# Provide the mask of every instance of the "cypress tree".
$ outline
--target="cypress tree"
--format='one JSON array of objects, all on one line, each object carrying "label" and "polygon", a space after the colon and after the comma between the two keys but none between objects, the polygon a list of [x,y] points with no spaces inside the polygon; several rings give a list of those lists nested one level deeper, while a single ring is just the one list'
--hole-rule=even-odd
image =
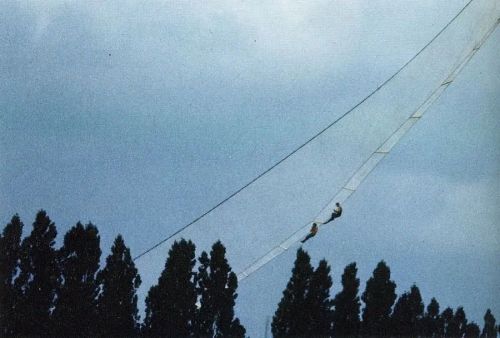
[{"label": "cypress tree", "polygon": [[235,274],[230,267],[226,258],[226,249],[219,240],[212,247],[209,258],[204,251],[199,258],[200,265],[198,270],[197,283],[197,288],[200,298],[200,306],[197,312],[197,324],[195,330],[198,336],[221,337],[244,337],[245,331],[238,318],[234,319],[234,307],[237,296],[236,290],[238,285],[237,278]]},{"label": "cypress tree", "polygon": [[455,310],[454,320],[457,330],[457,334],[460,338],[461,337],[465,334],[467,325],[467,321],[465,312],[464,311],[463,307],[458,307],[456,311]]},{"label": "cypress tree", "polygon": [[23,336],[45,335],[49,334],[50,327],[51,323],[50,318],[50,313],[53,306],[55,291],[59,277],[59,273],[56,259],[57,253],[54,247],[57,234],[55,225],[47,215],[45,211],[42,210],[37,213],[33,228],[29,236],[22,241],[21,248],[20,273],[15,282],[16,288],[20,289],[19,301],[16,309],[15,318],[13,323],[16,334]]},{"label": "cypress tree", "polygon": [[65,234],[63,245],[59,251],[59,256],[58,260],[62,278],[61,283],[57,291],[57,299],[53,314],[54,334],[58,336],[91,336],[96,334],[98,329],[98,320],[96,310],[96,299],[99,291],[96,279],[96,274],[99,268],[99,262],[101,253],[100,244],[100,239],[97,228],[91,223],[84,226],[79,222]]},{"label": "cypress tree", "polygon": [[453,325],[454,327],[453,318],[453,310],[449,307],[447,307],[442,313],[440,317],[441,321],[441,325],[444,338],[445,337],[453,337],[452,334],[454,330]]},{"label": "cypress tree", "polygon": [[98,298],[97,309],[100,325],[99,334],[105,337],[130,337],[138,334],[138,324],[139,318],[137,304],[137,297],[136,292],[142,282],[131,256],[129,248],[127,248],[121,235],[118,234],[111,249],[111,253],[106,259],[106,267],[98,273],[97,279],[101,286],[101,293]]},{"label": "cypress tree", "polygon": [[196,293],[193,270],[195,263],[195,246],[192,242],[181,239],[178,243],[176,240],[169,251],[165,267],[156,285],[151,288],[146,299],[146,314],[144,332],[147,336],[178,337],[187,337],[192,335],[195,317],[196,305]]},{"label": "cypress tree", "polygon": [[409,308],[409,293],[403,293],[398,299],[394,307],[393,313],[391,317],[391,329],[393,336],[400,337],[407,335],[409,335],[410,329],[409,324],[411,320],[411,316]]},{"label": "cypress tree", "polygon": [[333,319],[332,302],[329,291],[332,286],[332,280],[330,276],[330,268],[324,259],[319,262],[318,268],[313,272],[308,291],[306,295],[306,309],[304,309],[309,316],[309,322],[307,335],[311,337],[320,337],[330,336],[332,333],[332,321]]},{"label": "cypress tree", "polygon": [[465,332],[467,321],[464,311],[462,307],[458,307],[455,313],[451,319],[450,318],[447,314],[448,322],[446,333],[446,337],[462,337]]},{"label": "cypress tree", "polygon": [[303,336],[307,334],[307,330],[309,317],[305,310],[306,308],[306,293],[309,287],[310,280],[313,272],[313,269],[310,263],[310,256],[300,248],[298,249],[294,267],[292,270],[292,275],[288,283],[286,288],[283,292],[283,296],[278,305],[278,308],[273,318],[272,325],[272,332],[274,337]]},{"label": "cypress tree", "polygon": [[411,325],[412,329],[411,334],[415,337],[421,335],[422,331],[422,322],[424,315],[424,304],[419,290],[416,285],[412,285],[409,296],[409,302],[411,313]]},{"label": "cypress tree", "polygon": [[416,337],[420,335],[424,306],[418,287],[413,285],[410,291],[400,296],[394,307],[394,310],[391,318],[393,335],[404,337]]},{"label": "cypress tree", "polygon": [[478,325],[476,323],[472,322],[466,325],[465,333],[464,338],[479,338],[480,336],[480,329]]},{"label": "cypress tree", "polygon": [[207,253],[203,251],[199,258],[199,266],[195,281],[197,293],[199,296],[199,306],[196,312],[195,330],[195,335],[199,337],[205,336],[209,337],[213,336],[213,319],[215,311],[210,298],[210,282],[209,278],[210,260]]},{"label": "cypress tree", "polygon": [[16,334],[14,330],[13,324],[15,320],[16,304],[16,300],[18,296],[17,290],[14,286],[14,278],[17,274],[19,270],[19,266],[21,243],[21,239],[23,224],[17,214],[12,217],[10,222],[5,227],[2,234],[0,234],[0,336],[12,336]]},{"label": "cypress tree", "polygon": [[422,325],[423,335],[426,337],[435,337],[442,336],[444,333],[440,330],[439,325],[439,304],[435,298],[432,298],[428,306],[427,305],[427,310],[424,316]]},{"label": "cypress tree", "polygon": [[490,309],[487,309],[487,310],[484,317],[484,325],[483,330],[481,336],[481,338],[495,338],[496,336],[496,328],[495,324],[496,320],[492,313]]},{"label": "cypress tree", "polygon": [[335,307],[333,315],[333,332],[335,336],[346,337],[354,337],[358,335],[360,326],[360,320],[359,316],[360,312],[360,300],[358,295],[360,282],[356,275],[357,273],[356,263],[351,263],[345,267],[342,277],[342,285],[343,289],[334,298],[333,303]]},{"label": "cypress tree", "polygon": [[395,290],[396,285],[390,278],[390,270],[384,261],[380,261],[372,274],[374,275],[367,281],[365,290],[362,295],[362,299],[366,306],[363,310],[362,319],[363,317],[363,332],[365,335],[376,336],[387,336],[390,332],[390,319],[391,309],[396,298]]}]

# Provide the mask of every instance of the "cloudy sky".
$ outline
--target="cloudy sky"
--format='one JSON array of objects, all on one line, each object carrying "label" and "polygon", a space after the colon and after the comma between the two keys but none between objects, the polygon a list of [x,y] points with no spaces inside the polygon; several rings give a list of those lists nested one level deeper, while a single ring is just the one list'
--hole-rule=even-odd
[{"label": "cloudy sky", "polygon": [[[136,255],[232,193],[368,95],[424,46],[468,1],[439,2],[430,0],[395,3],[391,1],[231,2],[64,2],[1,1],[0,6],[0,217],[5,224],[16,211],[28,225],[41,207],[47,210],[62,234],[79,220],[93,222],[99,227],[105,256],[113,239],[120,232]],[[343,219],[306,245],[315,261],[326,256],[332,266],[336,293],[344,265],[356,260],[363,283],[381,258],[389,263],[400,293],[416,282],[427,302],[434,295],[443,307],[463,305],[469,317],[482,323],[482,315],[488,306],[500,317],[499,300],[499,154],[499,70],[498,29],[445,93],[348,201]],[[306,148],[224,206],[181,235],[194,239],[200,251],[220,237],[226,245],[231,263],[237,272],[314,217],[365,159],[445,79],[451,69],[477,41],[492,20],[494,0],[475,0],[452,26],[434,44],[375,97]],[[239,314],[252,336],[262,335],[266,315],[272,315],[289,275],[295,248],[240,284]],[[144,280],[142,296],[159,275],[168,247],[168,243],[137,262]]]}]

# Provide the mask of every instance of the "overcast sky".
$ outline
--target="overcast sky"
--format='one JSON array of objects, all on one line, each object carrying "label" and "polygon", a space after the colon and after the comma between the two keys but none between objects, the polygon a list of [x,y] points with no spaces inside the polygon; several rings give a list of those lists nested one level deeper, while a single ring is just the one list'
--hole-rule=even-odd
[{"label": "overcast sky", "polygon": [[[57,224],[60,236],[79,220],[94,222],[100,230],[104,257],[119,232],[136,255],[227,196],[361,100],[423,47],[468,1],[417,1],[215,2],[55,2],[1,1],[0,11],[0,217],[5,224],[16,211],[27,225],[31,223],[37,210],[45,208]],[[489,306],[499,319],[499,211],[499,107],[498,31],[453,84],[346,205],[346,213],[337,226],[324,231],[306,246],[316,262],[325,256],[332,265],[336,293],[343,267],[351,261],[358,262],[363,285],[379,259],[385,259],[391,268],[400,293],[416,282],[427,302],[433,295],[445,306],[464,305],[467,314],[482,325],[482,315]],[[480,34],[481,15],[493,13],[490,0],[477,0],[435,45],[383,91],[350,118],[185,234],[203,250],[219,237],[226,244],[232,265],[238,271],[317,214],[378,143],[403,121],[446,76],[450,69]],[[295,252],[295,248],[240,285],[239,313],[252,336],[262,335],[265,316],[273,313],[286,282]],[[141,298],[159,275],[169,243],[137,262],[144,280]]]}]

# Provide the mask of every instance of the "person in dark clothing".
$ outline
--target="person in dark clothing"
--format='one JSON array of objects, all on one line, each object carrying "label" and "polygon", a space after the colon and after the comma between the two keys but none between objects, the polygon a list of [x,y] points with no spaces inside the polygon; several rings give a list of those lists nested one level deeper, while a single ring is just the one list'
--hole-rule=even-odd
[{"label": "person in dark clothing", "polygon": [[330,219],[329,219],[323,223],[322,223],[323,225],[328,223],[332,221],[336,218],[340,217],[342,213],[342,207],[341,207],[339,202],[337,202],[336,205],[336,207],[332,213]]},{"label": "person in dark clothing", "polygon": [[313,237],[317,234],[318,230],[318,228],[317,223],[313,223],[312,228],[311,226],[310,233],[300,242],[302,243],[306,242],[309,239]]},{"label": "person in dark clothing", "polygon": [[313,237],[317,234],[318,230],[318,224],[322,224],[323,225],[328,223],[341,216],[342,212],[342,207],[341,207],[339,202],[336,202],[336,207],[333,211],[330,218],[326,221],[325,222],[315,221],[312,226],[310,230],[310,233],[300,242],[302,243],[306,242],[309,239]]}]

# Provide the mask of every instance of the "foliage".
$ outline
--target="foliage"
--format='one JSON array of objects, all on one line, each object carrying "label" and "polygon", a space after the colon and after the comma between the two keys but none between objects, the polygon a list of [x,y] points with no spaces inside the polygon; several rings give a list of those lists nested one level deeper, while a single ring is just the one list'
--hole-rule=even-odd
[{"label": "foliage", "polygon": [[487,310],[484,316],[484,325],[483,330],[481,334],[481,338],[495,338],[497,333],[496,332],[496,328],[495,324],[496,320],[492,313],[490,309],[487,309]]},{"label": "foliage", "polygon": [[283,292],[283,296],[279,304],[271,325],[272,331],[274,337],[303,336],[307,333],[308,317],[305,310],[306,306],[306,295],[311,277],[313,272],[313,269],[310,263],[310,256],[300,248],[297,252],[296,259],[292,271],[292,275],[288,283],[286,288]]},{"label": "foliage", "polygon": [[334,298],[333,303],[335,307],[333,315],[333,329],[334,335],[344,337],[355,336],[359,333],[360,323],[360,299],[358,295],[360,282],[356,275],[357,275],[357,270],[356,263],[351,263],[345,267],[342,277],[342,285],[343,289]]},{"label": "foliage", "polygon": [[391,318],[392,320],[392,330],[394,336],[417,337],[420,333],[420,329],[423,317],[424,305],[418,287],[412,285],[410,292],[403,293],[399,298],[394,307],[394,310]]},{"label": "foliage", "polygon": [[320,261],[317,269],[313,270],[310,261],[309,255],[301,249],[298,249],[296,258],[291,277],[284,292],[273,319],[272,326],[272,332],[275,337],[302,336],[326,336],[331,335],[332,331],[333,312],[332,309],[333,302],[330,298],[330,289],[332,285],[332,281],[330,275],[330,268],[325,260]]},{"label": "foliage", "polygon": [[423,336],[428,337],[434,337],[443,336],[444,332],[440,325],[441,321],[439,315],[439,304],[435,298],[432,298],[428,306],[422,322],[422,330]]},{"label": "foliage", "polygon": [[58,261],[61,277],[59,286],[57,290],[57,297],[53,314],[53,333],[57,336],[90,336],[96,334],[98,330],[97,325],[98,320],[96,308],[96,300],[99,290],[96,275],[99,268],[99,262],[101,254],[100,245],[100,239],[97,228],[91,222],[85,226],[79,222],[65,234],[63,245],[58,253]]},{"label": "foliage", "polygon": [[[30,234],[22,239],[23,222],[15,214],[0,235],[0,336],[75,336],[129,337],[141,335],[155,337],[244,337],[246,331],[235,314],[238,281],[226,258],[226,250],[220,241],[213,244],[210,255],[203,251],[199,258],[196,273],[195,244],[183,239],[172,245],[157,285],[152,286],[146,299],[146,316],[140,333],[137,294],[141,280],[129,250],[120,234],[115,240],[103,269],[98,271],[101,252],[99,232],[94,225],[78,223],[65,234],[63,244],[59,250],[55,249],[56,226],[42,209],[37,214]],[[490,308],[486,311],[482,332],[476,323],[468,322],[464,309],[460,306],[454,311],[449,307],[440,312],[440,305],[433,297],[424,312],[424,304],[418,287],[414,285],[396,300],[396,284],[391,280],[390,269],[384,261],[379,262],[367,282],[360,299],[365,303],[360,321],[360,301],[356,262],[347,265],[342,276],[342,289],[331,299],[332,280],[328,263],[323,259],[314,270],[308,252],[298,249],[292,273],[273,318],[272,329],[274,337],[357,337],[361,336],[495,338],[499,329]]]},{"label": "foliage", "polygon": [[37,213],[31,233],[21,243],[20,272],[15,281],[15,285],[19,292],[16,301],[16,306],[15,317],[13,321],[14,330],[16,335],[33,336],[41,332],[46,333],[50,332],[51,326],[51,312],[54,302],[56,289],[60,276],[57,261],[57,253],[54,247],[57,233],[55,225],[47,215],[45,211],[42,210]]},{"label": "foliage", "polygon": [[23,224],[17,214],[12,217],[9,224],[6,225],[0,237],[0,336],[10,336],[14,334],[13,324],[15,320],[16,302],[18,290],[14,287],[14,280],[19,271],[19,267],[21,246],[21,239]]},{"label": "foliage", "polygon": [[306,296],[306,312],[309,317],[307,335],[311,337],[320,337],[330,335],[332,331],[333,309],[332,311],[333,302],[330,298],[330,289],[332,286],[332,280],[330,276],[330,267],[324,259],[320,261],[318,266],[312,275],[308,290]]},{"label": "foliage", "polygon": [[395,290],[396,284],[390,278],[390,270],[384,261],[380,261],[372,274],[374,275],[367,281],[365,290],[361,298],[365,304],[362,316],[363,321],[362,326],[363,334],[373,336],[386,336],[390,334],[390,316],[392,307],[396,298]]},{"label": "foliage", "polygon": [[139,324],[139,318],[137,304],[137,290],[142,282],[131,256],[129,248],[127,248],[121,235],[117,236],[111,249],[111,254],[107,257],[105,268],[98,273],[98,280],[101,286],[101,292],[98,299],[97,306],[97,311],[100,323],[99,328],[99,334],[105,337],[130,337],[138,334]]},{"label": "foliage", "polygon": [[194,328],[197,296],[195,286],[193,269],[195,264],[195,246],[192,242],[182,239],[174,243],[169,251],[165,267],[156,285],[151,288],[146,299],[146,314],[144,332],[147,336],[178,337],[186,337],[190,336]]},{"label": "foliage", "polygon": [[199,261],[200,264],[196,281],[199,298],[199,308],[197,311],[197,315],[195,331],[198,336],[209,337],[244,337],[245,331],[238,318],[234,318],[234,308],[237,295],[236,291],[238,284],[237,278],[235,274],[231,269],[225,256],[227,251],[219,240],[212,247],[209,258],[206,252],[202,252]]}]

